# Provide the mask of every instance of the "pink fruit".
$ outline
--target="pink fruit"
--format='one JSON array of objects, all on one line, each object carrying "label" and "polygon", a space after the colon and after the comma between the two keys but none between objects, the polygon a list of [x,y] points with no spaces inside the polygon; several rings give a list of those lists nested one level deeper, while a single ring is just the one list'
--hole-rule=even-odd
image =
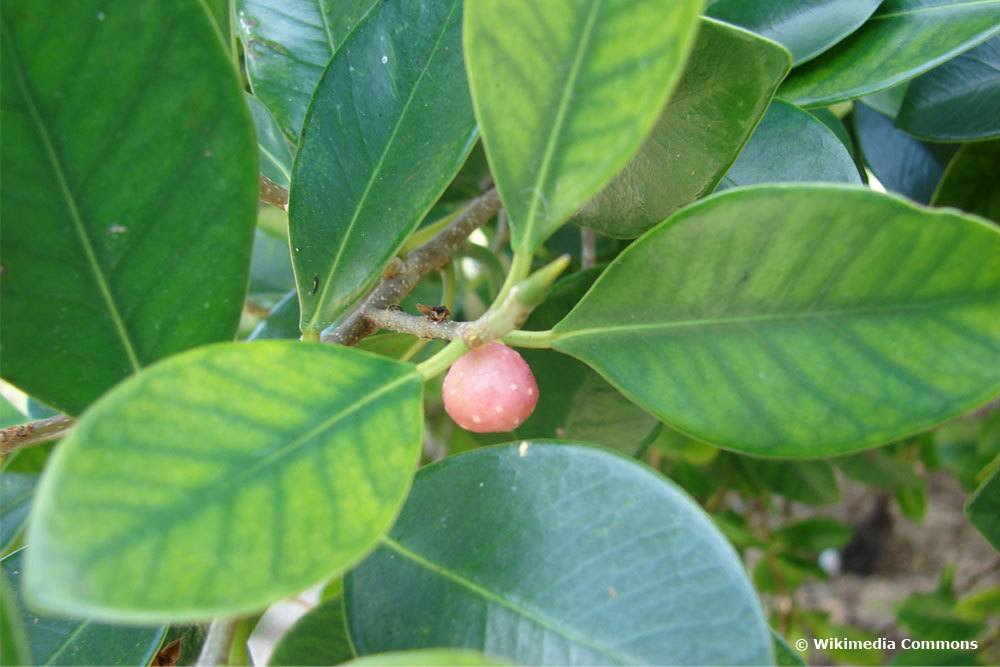
[{"label": "pink fruit", "polygon": [[538,400],[538,388],[530,367],[517,352],[498,342],[493,342],[468,352],[452,365],[444,380],[443,387],[443,397],[445,408],[450,417],[464,429],[478,433],[503,432],[513,430],[532,414]]}]

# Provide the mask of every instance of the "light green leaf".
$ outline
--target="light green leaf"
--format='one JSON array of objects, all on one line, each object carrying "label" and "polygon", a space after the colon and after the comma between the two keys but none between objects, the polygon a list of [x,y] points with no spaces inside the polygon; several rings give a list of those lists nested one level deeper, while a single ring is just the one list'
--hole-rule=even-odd
[{"label": "light green leaf", "polygon": [[697,27],[702,0],[642,0],[625,4],[596,0],[478,0],[467,5],[464,40],[471,89],[484,144],[495,181],[509,217],[513,248],[524,253],[533,251],[578,208],[610,182],[646,139],[681,73]]},{"label": "light green leaf", "polygon": [[509,661],[494,657],[475,651],[455,649],[440,649],[388,652],[362,657],[347,663],[352,666],[385,667],[500,667],[514,664]]},{"label": "light green leaf", "polygon": [[280,637],[267,663],[272,666],[311,666],[322,667],[344,663],[355,657],[347,632],[342,596],[338,595],[322,602],[304,615]]},{"label": "light green leaf", "polygon": [[1000,36],[996,36],[909,83],[896,120],[897,126],[915,136],[929,141],[981,141],[1000,137],[1000,62]]},{"label": "light green leaf", "polygon": [[999,552],[1000,550],[1000,471],[996,471],[989,477],[969,500],[965,508],[965,512],[969,520]]},{"label": "light green leaf", "polygon": [[0,575],[0,665],[11,667],[19,665],[33,665],[29,650],[22,616],[15,597],[7,581],[6,575]]},{"label": "light green leaf", "polygon": [[1000,261],[1000,231],[981,220],[945,210],[929,210],[865,189],[839,186],[793,185],[746,188],[719,194],[682,210],[630,246],[613,262],[576,308],[554,328],[553,347],[583,360],[641,406],[693,437],[741,451],[769,456],[816,457],[852,451],[892,441],[927,428],[984,403],[1000,393]]},{"label": "light green leaf", "polygon": [[[710,19],[702,19],[697,37],[682,76],[652,131],[638,152],[612,182],[578,211],[573,221],[615,237],[630,238],[640,235],[678,209],[711,191],[736,157],[762,115],[790,64],[788,53],[772,42],[759,38],[748,32]],[[717,85],[720,80],[728,82],[723,86]]]},{"label": "light green leaf", "polygon": [[744,0],[709,0],[706,12],[709,16],[740,26],[782,44],[793,54],[797,65],[824,52],[860,27],[872,15],[882,0],[852,0],[848,3],[841,0],[782,0],[778,2],[748,2]]},{"label": "light green leaf", "polygon": [[823,181],[861,184],[860,175],[852,157],[843,143],[825,123],[792,104],[776,99],[770,106],[760,124],[736,161],[725,175],[719,189],[764,183],[814,181]]},{"label": "light green leaf", "polygon": [[166,631],[165,627],[112,626],[88,620],[43,616],[28,608],[23,598],[24,562],[31,550],[22,549],[3,558],[0,564],[4,575],[11,583],[16,596],[15,604],[22,618],[27,641],[33,662],[23,664],[46,665],[117,665],[142,667],[151,663],[159,648]]},{"label": "light green leaf", "polygon": [[6,550],[20,532],[30,509],[35,487],[38,480],[39,475],[4,471],[0,475],[0,551]]},{"label": "light green leaf", "polygon": [[462,1],[386,0],[342,43],[317,86],[294,165],[290,206],[290,235],[301,308],[301,329],[310,332],[320,332],[375,283],[382,271],[460,169],[478,136],[465,79],[461,43]]},{"label": "light green leaf", "polygon": [[974,213],[1000,223],[1000,180],[997,176],[1000,172],[1000,141],[971,143],[960,147],[945,169],[932,198],[932,204],[936,206],[952,206],[970,213]]},{"label": "light green leaf", "polygon": [[928,203],[943,173],[945,166],[955,153],[955,147],[951,145],[925,143],[914,138],[895,127],[890,118],[860,102],[854,105],[854,120],[855,132],[866,164],[886,190],[902,194],[920,203]]},{"label": "light green leaf", "polygon": [[243,303],[257,195],[257,171],[252,124],[231,64],[205,7],[196,0],[137,0],[110,5],[100,0],[25,0],[3,15],[3,33],[0,171],[4,174],[0,213],[3,220],[0,328],[4,379],[74,416],[106,390],[146,364],[194,346],[234,337]]},{"label": "light green leaf", "polygon": [[274,183],[288,189],[290,183],[293,158],[293,152],[270,113],[257,97],[247,94],[246,99],[251,112],[256,130],[259,154],[260,173]]},{"label": "light green leaf", "polygon": [[35,605],[63,613],[126,620],[194,620],[253,611],[340,572],[364,555],[395,518],[407,491],[420,448],[422,379],[413,366],[351,349],[287,341],[266,341],[205,346],[158,364],[117,387],[86,413],[56,452],[39,487],[28,535],[27,592]]},{"label": "light green leaf", "polygon": [[571,444],[521,442],[451,457],[420,471],[400,518],[379,549],[345,579],[348,625],[358,654],[436,646],[467,647],[527,664],[659,664],[686,665],[771,664],[771,639],[756,596],[733,549],[696,504],[678,488],[644,466],[607,451]]},{"label": "light green leaf", "polygon": [[356,26],[381,5],[383,0],[236,0],[238,33],[244,45],[247,73],[254,93],[272,113],[288,138],[297,143],[310,99],[325,67],[336,50]]},{"label": "light green leaf", "polygon": [[870,20],[854,33],[818,58],[794,71],[779,92],[782,97],[803,106],[824,106],[837,102],[860,97],[888,88],[919,75],[979,44],[1000,32],[1000,0],[885,0]]}]

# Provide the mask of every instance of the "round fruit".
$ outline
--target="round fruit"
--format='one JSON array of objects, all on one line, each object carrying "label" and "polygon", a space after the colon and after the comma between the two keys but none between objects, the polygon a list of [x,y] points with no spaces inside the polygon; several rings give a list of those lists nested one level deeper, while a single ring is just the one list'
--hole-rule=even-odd
[{"label": "round fruit", "polygon": [[538,401],[538,387],[530,367],[517,352],[498,342],[493,342],[468,352],[452,365],[444,380],[443,387],[443,397],[445,408],[450,417],[464,429],[479,433],[502,432],[513,430],[531,415]]}]

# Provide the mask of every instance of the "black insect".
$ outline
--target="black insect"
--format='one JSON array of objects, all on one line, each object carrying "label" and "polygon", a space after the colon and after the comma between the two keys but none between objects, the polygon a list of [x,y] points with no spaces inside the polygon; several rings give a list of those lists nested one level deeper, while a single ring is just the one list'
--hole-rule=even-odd
[{"label": "black insect", "polygon": [[415,308],[430,321],[437,323],[447,320],[450,314],[450,310],[444,305],[433,306],[433,307],[418,303]]}]

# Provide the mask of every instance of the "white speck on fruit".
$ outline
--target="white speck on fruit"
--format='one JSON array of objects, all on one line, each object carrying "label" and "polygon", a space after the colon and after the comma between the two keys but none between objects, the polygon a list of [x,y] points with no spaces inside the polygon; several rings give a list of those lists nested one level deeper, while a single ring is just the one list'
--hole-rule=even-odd
[{"label": "white speck on fruit", "polygon": [[534,389],[529,387],[527,391],[527,395],[529,396],[533,396],[534,394]]},{"label": "white speck on fruit", "polygon": [[513,391],[518,391],[518,385],[516,384],[511,384],[509,388]]},{"label": "white speck on fruit", "polygon": [[498,413],[498,414],[503,412],[503,408],[502,405],[498,404],[495,408],[496,413]]},{"label": "white speck on fruit", "polygon": [[450,389],[449,392],[448,392],[450,396],[453,396],[457,395],[457,391],[454,389]]},{"label": "white speck on fruit", "polygon": [[518,447],[518,454],[520,458],[524,458],[526,455],[531,444],[527,441],[522,441]]},{"label": "white speck on fruit", "polygon": [[472,420],[473,418],[473,422],[477,424],[481,423],[482,419],[479,415],[473,415]]}]

